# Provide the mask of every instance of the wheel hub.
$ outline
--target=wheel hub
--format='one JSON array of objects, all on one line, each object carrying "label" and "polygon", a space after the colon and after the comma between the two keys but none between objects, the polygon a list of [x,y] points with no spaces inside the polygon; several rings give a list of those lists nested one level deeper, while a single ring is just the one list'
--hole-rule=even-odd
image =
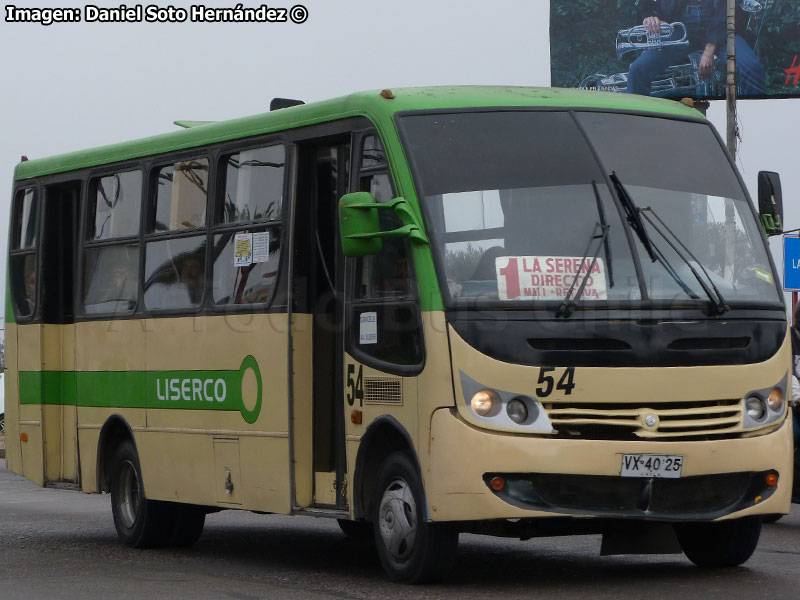
[{"label": "wheel hub", "polygon": [[117,505],[119,508],[119,516],[123,526],[128,529],[132,528],[135,524],[139,508],[140,497],[137,474],[134,466],[129,460],[125,460],[121,466],[119,472],[117,490]]},{"label": "wheel hub", "polygon": [[404,480],[396,478],[386,489],[381,499],[379,511],[379,529],[381,537],[392,557],[400,561],[406,560],[413,551],[416,536],[417,520],[416,505],[410,488]]}]

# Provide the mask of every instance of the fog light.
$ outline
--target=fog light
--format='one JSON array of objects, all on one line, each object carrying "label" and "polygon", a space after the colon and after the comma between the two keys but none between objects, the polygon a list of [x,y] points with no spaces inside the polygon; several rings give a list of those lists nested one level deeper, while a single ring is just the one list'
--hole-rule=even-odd
[{"label": "fog light", "polygon": [[500,399],[496,392],[489,390],[481,390],[474,395],[471,400],[471,409],[477,414],[481,416],[485,416],[492,412],[492,411],[495,406],[500,404]]},{"label": "fog light", "polygon": [[776,412],[782,410],[783,406],[783,391],[779,388],[773,388],[769,394],[767,402],[771,410]]},{"label": "fog light", "polygon": [[758,421],[762,419],[766,411],[765,403],[762,399],[756,396],[750,396],[745,401],[745,408],[748,416],[752,419]]},{"label": "fog light", "polygon": [[773,473],[770,473],[766,475],[765,482],[768,487],[774,487],[776,486],[778,482],[778,478],[777,474]]},{"label": "fog light", "polygon": [[511,420],[518,424],[524,423],[528,417],[528,411],[524,402],[520,398],[515,398],[508,402],[506,409],[508,415]]}]

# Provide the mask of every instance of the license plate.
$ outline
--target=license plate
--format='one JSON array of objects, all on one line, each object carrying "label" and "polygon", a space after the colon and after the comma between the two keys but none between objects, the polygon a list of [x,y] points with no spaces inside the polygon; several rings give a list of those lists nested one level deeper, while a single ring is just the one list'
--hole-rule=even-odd
[{"label": "license plate", "polygon": [[683,457],[672,455],[638,454],[626,454],[622,456],[621,473],[621,477],[660,478],[680,478],[681,474]]}]

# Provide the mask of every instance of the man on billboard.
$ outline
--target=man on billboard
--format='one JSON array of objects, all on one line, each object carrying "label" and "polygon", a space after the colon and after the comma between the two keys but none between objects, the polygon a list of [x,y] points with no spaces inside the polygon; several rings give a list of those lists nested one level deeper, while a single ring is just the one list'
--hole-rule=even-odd
[{"label": "man on billboard", "polygon": [[[651,34],[660,35],[662,23],[682,22],[686,27],[690,44],[688,52],[702,51],[698,67],[698,76],[703,79],[713,76],[716,56],[724,62],[727,57],[727,45],[726,26],[727,0],[656,0],[652,6],[652,15],[644,18],[642,24]],[[632,63],[628,77],[627,93],[650,95],[652,81],[667,68],[686,58],[687,50],[685,46],[668,46],[646,50]],[[736,53],[739,94],[743,96],[762,96],[766,94],[766,73],[763,65],[746,39],[737,32],[736,39]],[[737,18],[737,22],[741,23],[742,19]]]}]

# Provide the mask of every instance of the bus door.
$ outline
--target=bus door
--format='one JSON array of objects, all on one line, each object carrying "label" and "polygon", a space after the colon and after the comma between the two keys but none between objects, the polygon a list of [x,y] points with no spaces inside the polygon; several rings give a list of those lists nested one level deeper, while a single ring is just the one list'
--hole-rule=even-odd
[{"label": "bus door", "polygon": [[342,406],[342,335],[344,270],[338,235],[337,207],[339,198],[347,192],[350,138],[349,134],[300,143],[297,147],[297,197],[295,221],[293,348],[294,403],[295,501],[298,508],[343,509],[347,506],[343,483],[346,474],[343,413],[336,408]]},{"label": "bus door", "polygon": [[60,481],[79,482],[77,442],[77,410],[75,386],[75,280],[81,181],[72,181],[44,186],[43,223],[41,241],[41,289],[40,298],[42,326],[41,340],[42,372],[42,433],[43,437],[45,481]]},{"label": "bus door", "polygon": [[[417,438],[417,377],[424,363],[424,349],[419,301],[409,243],[403,238],[382,238],[382,250],[376,255],[346,259],[346,291],[344,385],[344,413],[346,428],[346,450],[350,471],[354,472],[359,447],[370,426],[383,419],[392,419],[404,428],[413,441]],[[353,142],[356,148],[351,186],[354,191],[370,192],[377,202],[386,203],[399,195],[380,139],[374,131],[365,130]],[[380,210],[379,215],[381,229],[387,232],[403,225],[391,210]]]}]

